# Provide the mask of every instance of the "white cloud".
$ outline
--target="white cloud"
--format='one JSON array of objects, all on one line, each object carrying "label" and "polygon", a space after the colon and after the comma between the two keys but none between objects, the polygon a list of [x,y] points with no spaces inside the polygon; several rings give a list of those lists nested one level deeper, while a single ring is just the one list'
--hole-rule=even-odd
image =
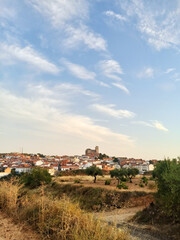
[{"label": "white cloud", "polygon": [[176,70],[174,69],[176,68],[168,68],[165,72],[165,74],[168,74]]},{"label": "white cloud", "polygon": [[81,79],[90,80],[95,80],[96,74],[93,72],[88,71],[85,67],[81,66],[82,65],[75,64],[66,60],[61,61],[63,62],[71,73],[76,77]]},{"label": "white cloud", "polygon": [[0,43],[0,59],[2,64],[15,64],[18,62],[16,61],[21,61],[27,63],[28,65],[36,67],[38,69],[43,72],[47,72],[55,74],[57,74],[60,70],[56,65],[50,62],[43,56],[34,50],[31,46],[27,46],[23,48],[17,45],[8,45],[4,43]]},{"label": "white cloud", "polygon": [[169,130],[167,128],[163,126],[163,124],[157,121],[153,121],[153,123],[154,127],[158,129],[159,130],[167,132]]},{"label": "white cloud", "polygon": [[79,20],[85,19],[88,15],[88,2],[85,0],[50,0],[52,1],[46,0],[40,0],[42,1],[36,0],[27,0],[28,3],[32,6],[39,12],[46,17],[49,18],[53,26],[57,28],[62,27],[63,27],[70,21],[78,19]]},{"label": "white cloud", "polygon": [[123,16],[119,14],[114,13],[114,12],[109,10],[109,11],[104,12],[106,16],[112,17],[118,20],[123,21],[127,21],[127,19]]},{"label": "white cloud", "polygon": [[106,77],[111,78],[117,80],[121,80],[121,78],[116,74],[123,74],[123,71],[121,67],[117,61],[111,59],[109,60],[104,60],[99,62],[99,66],[102,72]]},{"label": "white cloud", "polygon": [[[50,132],[58,136],[62,134],[70,139],[76,139],[77,137],[81,139],[81,141],[86,140],[91,140],[94,142],[116,143],[118,141],[126,145],[130,145],[133,144],[133,139],[129,136],[111,131],[109,128],[101,126],[96,124],[94,120],[88,117],[71,113],[71,109],[70,111],[64,103],[64,96],[59,96],[60,98],[59,104],[55,104],[51,101],[48,101],[48,98],[49,90],[45,101],[44,98],[32,97],[28,98],[17,96],[1,88],[0,101],[0,117],[6,120],[4,124],[8,121],[21,126],[21,132],[23,128],[31,130],[38,129],[35,134],[38,134],[38,131],[46,133],[46,137],[48,138]],[[47,91],[44,88],[43,93]],[[39,87],[34,90],[38,91]],[[52,95],[49,99],[52,100]]]},{"label": "white cloud", "polygon": [[154,69],[150,67],[148,67],[146,68],[138,74],[138,77],[141,78],[153,78],[154,74]]},{"label": "white cloud", "polygon": [[149,127],[155,128],[161,131],[163,131],[167,132],[169,130],[167,128],[163,126],[163,124],[156,120],[154,121],[147,122],[143,121],[135,121],[131,123],[143,125]]},{"label": "white cloud", "polygon": [[82,44],[86,45],[90,49],[98,51],[106,51],[107,47],[107,43],[99,34],[94,32],[87,27],[83,22],[88,16],[88,11],[89,13],[88,6],[89,6],[88,1],[84,0],[62,0],[64,1],[56,0],[41,0],[43,1],[35,0],[27,0],[33,7],[45,17],[49,19],[54,28],[64,30],[64,36],[63,45],[67,48],[73,48],[78,47]]},{"label": "white cloud", "polygon": [[129,94],[129,90],[125,87],[120,76],[118,76],[123,74],[123,71],[119,63],[116,61],[112,59],[108,59],[110,60],[104,60],[99,62],[99,67],[103,75],[107,76],[105,77],[118,81],[111,84],[121,89],[128,94]]},{"label": "white cloud", "polygon": [[[158,7],[158,3],[156,1],[151,4],[147,1],[143,0],[130,0],[128,1],[120,1],[121,7],[125,10],[128,17],[135,17],[132,22],[136,22],[137,29],[140,31],[145,39],[147,39],[148,43],[155,47],[158,51],[164,48],[175,47],[180,44],[180,8],[178,5],[178,1],[173,3],[175,5],[171,5],[171,9],[167,1],[163,1]],[[174,9],[172,9],[172,6],[174,6]]]},{"label": "white cloud", "polygon": [[72,26],[67,26],[65,30],[66,33],[68,37],[64,40],[63,44],[68,48],[73,48],[78,46],[82,44],[82,43],[88,47],[90,49],[92,49],[98,51],[106,51],[107,47],[107,45],[106,41],[102,38],[100,34],[95,33],[92,31],[86,26],[81,24],[78,28],[76,28]]},{"label": "white cloud", "polygon": [[132,112],[127,110],[115,109],[115,105],[111,104],[108,105],[94,104],[90,106],[97,111],[113,117],[118,118],[132,118],[136,115]]},{"label": "white cloud", "polygon": [[125,93],[130,94],[129,90],[122,84],[118,83],[112,83],[112,85],[124,91]]}]

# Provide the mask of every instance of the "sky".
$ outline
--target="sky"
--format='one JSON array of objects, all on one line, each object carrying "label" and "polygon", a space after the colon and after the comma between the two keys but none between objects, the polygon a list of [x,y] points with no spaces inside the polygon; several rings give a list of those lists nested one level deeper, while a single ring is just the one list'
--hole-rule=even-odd
[{"label": "sky", "polygon": [[19,152],[36,153],[67,155],[84,154],[85,149],[99,146],[101,152],[112,156],[131,157],[147,159],[160,159],[179,156],[180,128],[180,0],[50,0],[0,0],[0,152]]}]

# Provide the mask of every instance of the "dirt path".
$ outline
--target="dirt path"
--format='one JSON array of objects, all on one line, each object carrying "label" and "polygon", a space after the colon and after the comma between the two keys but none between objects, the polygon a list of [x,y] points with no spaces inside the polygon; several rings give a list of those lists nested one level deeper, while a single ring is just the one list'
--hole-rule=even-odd
[{"label": "dirt path", "polygon": [[100,219],[109,223],[109,224],[113,223],[119,228],[123,228],[127,229],[130,233],[132,238],[132,240],[172,240],[172,238],[168,238],[165,234],[164,236],[161,231],[158,231],[161,229],[158,229],[152,226],[148,225],[140,225],[134,224],[128,221],[137,213],[137,212],[143,210],[144,206],[140,206],[142,207],[124,208],[115,210],[107,212],[99,213],[95,213],[95,216]]},{"label": "dirt path", "polygon": [[9,218],[4,214],[1,211],[0,214],[0,240],[39,240],[42,238],[36,234],[29,229],[27,227],[25,224],[16,224]]}]

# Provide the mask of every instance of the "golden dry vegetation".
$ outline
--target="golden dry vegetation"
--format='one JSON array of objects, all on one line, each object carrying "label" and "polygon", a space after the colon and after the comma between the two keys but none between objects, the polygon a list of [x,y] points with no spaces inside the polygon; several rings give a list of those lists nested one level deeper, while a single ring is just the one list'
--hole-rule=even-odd
[{"label": "golden dry vegetation", "polygon": [[[83,176],[65,176],[57,177],[56,176],[55,181],[63,184],[79,184],[88,187],[93,187],[97,188],[98,187],[110,190],[123,191],[142,191],[150,193],[151,192],[156,192],[157,190],[157,188],[155,182],[151,180],[148,180],[148,184],[143,187],[140,187],[139,184],[141,181],[142,175],[139,175],[132,179],[133,183],[126,182],[127,187],[128,185],[128,190],[124,189],[119,189],[115,186],[117,186],[117,180],[113,178],[113,179],[108,175],[101,176],[97,176],[97,181],[95,184],[93,181],[94,178],[91,176],[85,176],[81,175]],[[105,185],[105,181],[107,180],[111,180],[111,184],[109,185]],[[78,181],[80,182],[78,183],[74,183]]]},{"label": "golden dry vegetation", "polygon": [[47,196],[44,191],[44,187],[34,190],[23,189],[21,184],[20,186],[15,178],[14,180],[8,182],[4,181],[0,182],[0,208],[15,220],[19,222],[26,222],[32,226],[36,230],[41,234],[42,239],[81,240],[126,240],[130,239],[130,235],[124,230],[121,230],[114,227],[106,224],[94,218],[92,214],[82,211],[76,203],[73,203],[66,197],[59,199],[54,199],[49,195]]}]

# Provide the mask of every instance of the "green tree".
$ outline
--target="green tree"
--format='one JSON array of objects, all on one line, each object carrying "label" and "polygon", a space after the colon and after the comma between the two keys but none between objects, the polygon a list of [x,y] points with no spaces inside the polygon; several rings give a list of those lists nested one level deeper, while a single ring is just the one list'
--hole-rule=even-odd
[{"label": "green tree", "polygon": [[154,170],[153,174],[156,178],[158,189],[157,196],[157,200],[160,207],[164,210],[167,215],[173,217],[175,221],[180,221],[180,164],[179,159],[174,159],[172,160],[168,159],[164,159],[166,160],[157,163]]},{"label": "green tree", "polygon": [[51,182],[51,176],[48,172],[47,169],[39,168],[33,168],[30,172],[23,175],[20,180],[22,184],[23,182],[25,186],[28,187],[32,188],[32,189],[37,187],[43,184],[47,184]]},{"label": "green tree", "polygon": [[118,163],[119,162],[118,158],[114,157],[113,158],[113,162]]},{"label": "green tree", "polygon": [[87,168],[86,170],[86,174],[94,177],[94,183],[96,183],[96,179],[97,175],[98,175],[102,176],[103,174],[102,169],[99,168],[94,165],[92,166]]},{"label": "green tree", "polygon": [[104,153],[105,154],[100,153],[98,158],[102,160],[104,159],[102,158],[109,158],[109,156]]},{"label": "green tree", "polygon": [[123,168],[121,169],[115,169],[110,171],[111,178],[115,177],[117,180],[118,181],[117,185],[121,184],[120,183],[120,181],[122,181],[126,178],[127,174],[127,169]]},{"label": "green tree", "polygon": [[130,182],[131,184],[132,182],[132,178],[136,176],[138,173],[139,175],[139,170],[136,168],[128,168],[127,171],[127,177],[129,178]]}]

